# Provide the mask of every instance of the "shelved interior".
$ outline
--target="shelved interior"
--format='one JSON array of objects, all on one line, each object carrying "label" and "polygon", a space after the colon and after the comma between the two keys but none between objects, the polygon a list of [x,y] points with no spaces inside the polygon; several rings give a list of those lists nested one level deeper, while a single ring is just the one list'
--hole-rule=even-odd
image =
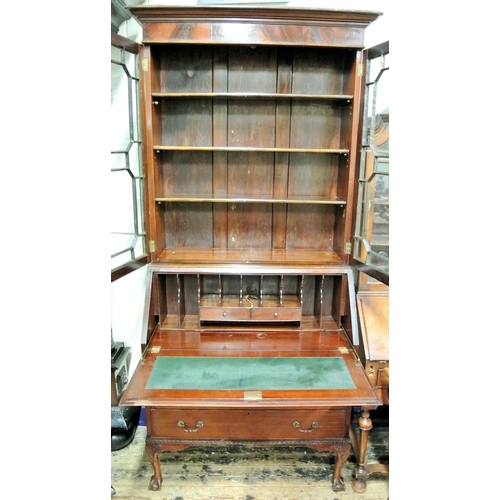
[{"label": "shelved interior", "polygon": [[164,253],[176,248],[188,257],[192,249],[311,250],[318,260],[336,260],[343,255],[346,238],[346,210],[350,209],[349,187],[354,81],[356,50],[319,47],[170,44],[151,47],[152,143],[155,178],[154,198],[156,206],[156,251],[160,260],[168,258]]},{"label": "shelved interior", "polygon": [[220,331],[227,327],[232,331],[250,326],[255,329],[267,329],[318,330],[322,329],[339,330],[346,305],[343,302],[341,290],[345,283],[346,275],[318,275],[290,274],[284,275],[226,274],[155,273],[153,279],[153,295],[151,304],[161,330],[176,330],[180,329],[195,330],[215,328]]}]

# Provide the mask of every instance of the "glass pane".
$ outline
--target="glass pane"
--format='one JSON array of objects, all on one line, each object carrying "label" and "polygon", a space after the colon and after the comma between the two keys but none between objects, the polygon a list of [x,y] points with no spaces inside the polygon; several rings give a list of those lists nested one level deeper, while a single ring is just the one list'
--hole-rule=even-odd
[{"label": "glass pane", "polygon": [[136,54],[131,53],[126,51],[124,51],[123,62],[126,68],[127,73],[130,77],[134,78],[138,78],[139,77],[136,59],[137,59]]},{"label": "glass pane", "polygon": [[[371,84],[370,86],[373,92],[375,88],[376,95],[376,105],[375,114],[381,113],[389,104],[389,54],[385,54],[383,57],[381,56],[374,59],[370,60],[369,70],[368,71],[369,77],[366,82]],[[368,116],[372,116],[372,102],[370,102],[370,111]]]},{"label": "glass pane", "polygon": [[129,110],[129,101],[128,80],[123,70],[123,66],[112,63],[111,68],[111,151],[125,151],[130,141]]},{"label": "glass pane", "polygon": [[112,233],[111,238],[111,254],[116,261],[118,255],[122,255],[126,260],[130,260],[130,250],[132,247],[134,239],[134,234],[118,234]]},{"label": "glass pane", "polygon": [[134,234],[134,212],[132,179],[128,171],[120,171],[111,173],[111,225],[113,233],[129,233]]},{"label": "glass pane", "polygon": [[143,256],[146,252],[145,245],[145,239],[146,238],[142,237],[136,240],[134,249],[134,253],[136,258]]},{"label": "glass pane", "polygon": [[113,61],[120,62],[121,60],[122,48],[112,45],[111,46],[111,60]]}]

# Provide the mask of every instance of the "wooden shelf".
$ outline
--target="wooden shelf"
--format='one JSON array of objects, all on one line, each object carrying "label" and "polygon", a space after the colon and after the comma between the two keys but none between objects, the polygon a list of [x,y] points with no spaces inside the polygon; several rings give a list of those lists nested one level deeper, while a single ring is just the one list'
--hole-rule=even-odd
[{"label": "wooden shelf", "polygon": [[352,95],[309,94],[277,93],[234,92],[221,92],[217,93],[209,92],[178,92],[174,93],[170,92],[153,92],[151,97],[161,99],[203,98],[254,99],[282,99],[305,100],[325,100],[345,102],[349,102],[353,99]]},{"label": "wooden shelf", "polygon": [[[275,332],[316,332],[323,330],[336,334],[341,331],[332,317],[325,317],[321,318],[321,327],[314,316],[308,315],[302,316],[300,326],[291,326],[288,324],[280,325],[278,322],[271,325],[253,323],[249,329],[248,324],[242,323],[238,325],[236,322],[226,326],[222,324],[213,325],[209,324],[200,325],[199,315],[185,315],[181,320],[178,315],[173,314],[167,316],[160,326],[159,336],[162,332],[177,331],[220,332],[218,333],[233,332],[243,334],[255,335],[255,332],[266,332],[270,333]],[[336,338],[337,340],[338,336],[331,336],[331,339]],[[262,336],[257,338],[262,339],[267,338]]]},{"label": "wooden shelf", "polygon": [[155,264],[159,264],[160,270],[166,263],[170,266],[183,266],[195,268],[195,266],[233,266],[237,272],[236,266],[254,265],[271,266],[274,270],[274,274],[281,272],[279,268],[283,267],[296,273],[296,268],[306,266],[323,266],[327,267],[343,265],[342,260],[338,254],[331,251],[304,249],[272,249],[268,250],[254,249],[197,248],[166,248],[160,255]]},{"label": "wooden shelf", "polygon": [[339,148],[333,149],[311,148],[283,148],[249,147],[233,147],[211,146],[201,146],[197,147],[191,146],[172,146],[156,145],[152,148],[158,152],[162,151],[166,151],[215,152],[253,152],[276,153],[308,153],[331,154],[338,154],[349,155],[349,149]]},{"label": "wooden shelf", "polygon": [[246,195],[242,196],[229,195],[225,196],[184,194],[170,194],[172,195],[154,198],[157,203],[166,202],[189,202],[228,203],[270,203],[300,204],[345,205],[347,200],[336,197],[318,196],[295,196],[292,198],[277,198],[271,197]]}]

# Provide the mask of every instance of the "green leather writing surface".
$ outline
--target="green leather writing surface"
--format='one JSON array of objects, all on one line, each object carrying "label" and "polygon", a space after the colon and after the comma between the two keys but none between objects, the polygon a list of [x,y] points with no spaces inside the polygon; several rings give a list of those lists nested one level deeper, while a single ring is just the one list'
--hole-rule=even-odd
[{"label": "green leather writing surface", "polygon": [[352,389],[356,387],[342,357],[275,357],[258,358],[159,356],[156,360],[145,389],[232,390],[289,390],[312,389]]}]

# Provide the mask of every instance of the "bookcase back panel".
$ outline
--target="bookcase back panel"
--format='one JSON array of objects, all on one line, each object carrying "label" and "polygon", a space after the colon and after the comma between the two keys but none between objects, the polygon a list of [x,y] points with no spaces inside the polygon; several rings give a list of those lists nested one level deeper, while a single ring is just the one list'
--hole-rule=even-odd
[{"label": "bookcase back panel", "polygon": [[286,243],[286,249],[316,249],[333,250],[333,230],[335,218],[336,207],[321,205],[307,204],[305,205],[289,205],[287,212]]},{"label": "bookcase back panel", "polygon": [[198,292],[199,284],[197,276],[192,274],[188,274],[184,275],[180,275],[179,278],[181,285],[181,292],[182,294],[181,301],[184,305],[184,311],[181,313],[188,315],[195,315],[199,314],[198,299]]},{"label": "bookcase back panel", "polygon": [[[214,246],[214,240],[218,237],[219,244],[215,247],[233,249],[261,249],[282,248],[282,241],[287,249],[308,249],[340,252],[342,243],[335,238],[336,219],[342,219],[343,208],[333,205],[311,204],[291,204],[287,207],[280,205],[274,206],[270,203],[235,202],[231,203],[193,203],[174,202],[160,204],[163,208],[163,216],[167,230],[165,234],[165,248],[210,248]],[[218,227],[221,219],[224,227]]]},{"label": "bookcase back panel", "polygon": [[265,147],[270,148],[275,146],[276,104],[274,101],[266,100],[256,100],[228,99],[227,114],[227,145],[234,147]]},{"label": "bookcase back panel", "polygon": [[163,188],[162,194],[165,196],[171,194],[211,195],[213,191],[213,170],[211,164],[211,153],[207,152],[173,151],[160,154],[162,170]]},{"label": "bookcase back panel", "polygon": [[337,169],[338,157],[331,155],[316,155],[294,154],[290,156],[289,164],[288,187],[287,191],[289,196],[323,196],[332,198],[337,195]]},{"label": "bookcase back panel", "polygon": [[295,148],[324,149],[344,148],[348,149],[346,143],[342,144],[340,140],[341,120],[341,108],[342,104],[336,103],[327,106],[323,103],[315,101],[301,101],[300,100],[292,102],[291,111],[290,147]]},{"label": "bookcase back panel", "polygon": [[239,196],[272,196],[273,192],[274,162],[274,155],[271,153],[240,153],[237,152],[228,154],[227,183],[227,194]]},{"label": "bookcase back panel", "polygon": [[[168,46],[152,46],[157,69],[152,92],[210,92],[214,91],[243,92],[280,92],[285,93],[330,95],[352,94],[353,89],[348,85],[349,80],[345,78],[346,71],[355,63],[356,50],[346,51],[324,48],[257,46],[241,45],[232,46],[228,55],[227,46],[190,44],[186,45],[175,45],[175,50]],[[215,68],[223,68],[228,75],[226,79],[227,88],[213,88],[213,72]]]},{"label": "bookcase back panel", "polygon": [[159,61],[159,88],[153,87],[152,92],[212,92],[212,49],[210,46],[194,45],[176,45],[175,49],[162,47],[153,47],[152,49]]},{"label": "bookcase back panel", "polygon": [[262,204],[258,203],[235,203],[233,204],[228,204],[228,239],[227,248],[234,248],[268,249],[272,248],[272,205],[267,203]]},{"label": "bookcase back panel", "polygon": [[236,92],[275,93],[277,82],[277,49],[274,47],[255,47],[245,46],[234,46],[228,56],[228,92]]},{"label": "bookcase back panel", "polygon": [[293,84],[292,89],[294,93],[301,94],[336,95],[349,94],[353,93],[352,89],[345,86],[345,69],[354,63],[355,55],[355,51],[341,51],[334,49],[324,49],[299,47],[294,50],[293,69]]},{"label": "bookcase back panel", "polygon": [[179,247],[195,248],[212,247],[213,243],[213,229],[212,203],[188,203],[179,202],[175,203],[162,203],[166,229],[166,247],[181,248]]},{"label": "bookcase back panel", "polygon": [[161,100],[161,107],[162,118],[161,122],[162,132],[161,137],[162,145],[167,146],[186,146],[195,147],[212,146],[212,101],[208,99],[202,99],[200,98],[195,101],[182,99],[180,100]]}]

